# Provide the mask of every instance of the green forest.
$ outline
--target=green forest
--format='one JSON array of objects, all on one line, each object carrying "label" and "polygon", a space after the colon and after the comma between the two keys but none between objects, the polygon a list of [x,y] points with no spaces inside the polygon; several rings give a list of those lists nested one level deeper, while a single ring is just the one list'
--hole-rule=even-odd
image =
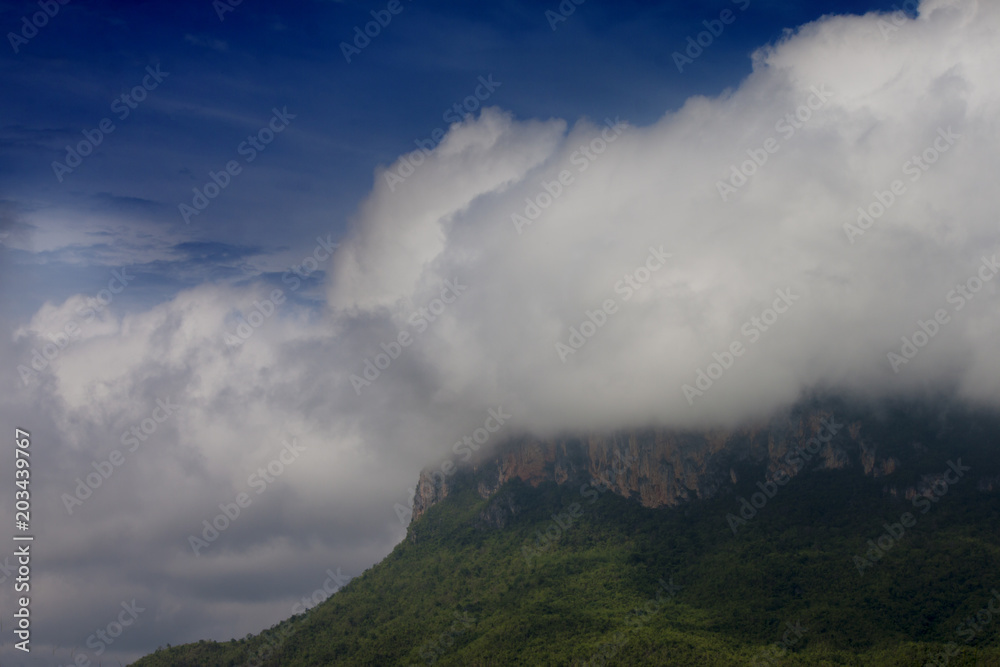
[{"label": "green forest", "polygon": [[[1000,492],[981,489],[984,469],[996,470],[995,444],[974,424],[941,428],[929,436],[926,424],[903,426],[886,422],[880,441],[906,455],[905,464],[890,477],[871,479],[856,469],[804,471],[784,486],[749,520],[733,529],[727,515],[739,515],[739,497],[750,497],[764,478],[763,466],[746,465],[734,490],[669,509],[649,509],[592,484],[530,486],[511,481],[487,500],[478,496],[472,472],[458,478],[458,490],[410,525],[408,536],[388,556],[320,605],[250,638],[219,643],[206,641],[160,650],[135,664],[145,667],[193,665],[820,665],[1000,665]],[[902,489],[960,459],[971,470],[929,502],[906,500]],[[924,444],[917,452],[911,444],[918,435]]]}]

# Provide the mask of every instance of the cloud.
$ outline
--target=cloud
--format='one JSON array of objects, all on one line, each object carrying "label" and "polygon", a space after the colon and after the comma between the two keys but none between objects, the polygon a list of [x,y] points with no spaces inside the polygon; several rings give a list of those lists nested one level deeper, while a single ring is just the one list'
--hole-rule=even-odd
[{"label": "cloud", "polygon": [[193,45],[208,48],[223,53],[227,52],[230,49],[226,41],[202,35],[197,36],[187,32],[184,36],[185,41]]},{"label": "cloud", "polygon": [[[395,302],[400,296],[412,294],[426,264],[442,253],[448,240],[445,231],[455,217],[460,215],[479,197],[503,191],[550,155],[560,140],[565,127],[564,121],[515,123],[511,116],[494,109],[486,109],[475,122],[456,124],[430,157],[415,167],[413,176],[401,185],[391,184],[382,176],[374,194],[362,206],[361,217],[350,246],[338,254],[337,279],[329,296],[333,307],[366,309]],[[413,161],[419,161],[422,152],[415,151]],[[401,191],[397,198],[393,191],[397,188]]]},{"label": "cloud", "polygon": [[22,221],[22,217],[15,204],[8,200],[0,200],[0,244],[5,244],[8,248],[15,247],[21,237],[26,234],[30,233],[32,227]]},{"label": "cloud", "polygon": [[[389,443],[372,446],[360,436],[359,416],[329,408],[329,398],[338,393],[326,365],[344,364],[326,325],[290,299],[272,303],[273,287],[258,284],[246,289],[209,285],[180,293],[174,299],[144,312],[119,314],[115,304],[57,351],[24,385],[16,365],[31,365],[32,350],[38,349],[88,302],[81,296],[46,306],[11,339],[0,340],[2,373],[19,384],[0,404],[2,419],[30,430],[35,443],[32,479],[38,520],[36,536],[51,546],[36,556],[33,582],[41,589],[60,589],[58,599],[40,595],[32,603],[57,646],[79,645],[120,601],[135,598],[157,622],[137,625],[121,648],[142,651],[176,637],[237,636],[266,627],[291,614],[292,604],[322,585],[327,568],[355,575],[386,553],[404,531],[392,510],[392,501],[406,501],[412,468],[385,469]],[[195,556],[188,541],[242,492],[253,501],[211,547]],[[244,316],[256,324],[258,308],[271,314],[236,346],[227,342]],[[299,457],[273,476],[286,440],[303,449]],[[330,513],[334,506],[356,508],[350,513]],[[99,589],[89,583],[94,579],[113,583]]]},{"label": "cloud", "polygon": [[167,232],[141,215],[132,214],[128,209],[137,201],[103,196],[97,198],[98,207],[93,210],[53,207],[23,214],[25,231],[18,236],[18,242],[8,245],[30,252],[21,260],[45,264],[55,263],[80,266],[119,266],[174,259],[178,257],[175,246],[185,240],[178,232]]},{"label": "cloud", "polygon": [[[960,307],[952,290],[974,278],[984,257],[1000,252],[992,185],[999,87],[988,64],[997,53],[1000,8],[982,3],[939,0],[922,4],[919,19],[899,14],[826,17],[755,53],[753,73],[736,89],[712,99],[697,96],[649,127],[629,127],[617,138],[602,121],[581,120],[567,130],[561,122],[516,121],[494,108],[460,126],[402,183],[388,183],[378,175],[353,232],[337,255],[329,289],[331,306],[343,317],[365,315],[404,330],[408,315],[432,298],[442,281],[459,275],[471,288],[447,313],[421,343],[417,362],[432,385],[418,388],[470,405],[508,401],[528,427],[543,429],[715,423],[767,412],[816,387],[883,395],[934,387],[954,389],[969,399],[996,402],[998,383],[996,282],[986,282],[976,297]],[[949,319],[912,361],[902,340],[942,308]],[[643,267],[652,246],[672,256],[652,274]],[[791,294],[792,305],[771,324],[778,289]],[[649,281],[632,293],[619,281],[637,271]],[[590,319],[605,320],[591,337],[570,337]],[[561,171],[572,179],[551,202]],[[857,209],[877,212],[887,210],[870,224]],[[728,362],[727,350],[739,342],[744,352]],[[387,169],[403,174],[408,156]],[[615,314],[596,313],[611,298]],[[903,364],[890,362],[890,351],[905,357]],[[377,335],[367,348],[376,354]]]}]

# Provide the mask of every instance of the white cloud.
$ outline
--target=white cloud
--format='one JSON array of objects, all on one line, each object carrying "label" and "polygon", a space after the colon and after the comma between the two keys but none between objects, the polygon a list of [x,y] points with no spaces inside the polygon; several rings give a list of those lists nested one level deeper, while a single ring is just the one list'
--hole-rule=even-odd
[{"label": "white cloud", "polygon": [[[527,151],[523,137],[539,129],[535,123],[497,122],[497,110],[452,131],[494,136],[477,150],[473,166],[445,142],[411,179],[391,191],[380,182],[362,208],[355,235],[343,244],[331,279],[330,302],[347,317],[355,308],[404,329],[408,313],[429,299],[440,282],[458,274],[471,288],[422,342],[420,362],[434,378],[436,394],[467,406],[506,400],[518,406],[523,422],[537,428],[624,426],[639,423],[679,424],[734,419],[794,400],[802,389],[823,386],[846,390],[907,391],[928,383],[955,382],[971,398],[995,400],[997,357],[990,342],[998,322],[994,282],[899,374],[886,359],[916,324],[947,304],[945,295],[979,265],[981,254],[1000,252],[993,181],[1000,91],[995,74],[1000,7],[956,0],[925,3],[919,19],[885,16],[827,17],[755,55],[754,73],[737,89],[716,99],[694,98],[650,127],[630,128],[593,161],[578,150],[600,136],[601,125],[582,121],[564,134],[561,124],[550,123]],[[750,342],[741,325],[764,310],[782,287],[801,297],[707,392],[690,405],[680,390],[734,341]],[[621,307],[583,348],[562,362],[554,347],[608,297]],[[628,304],[613,290],[617,280],[640,265],[650,245],[663,247],[674,256]],[[843,227],[898,179],[905,187],[886,213],[851,244]],[[511,220],[566,168],[575,179],[537,220],[517,231]],[[777,148],[742,187],[733,187],[723,202],[717,186],[771,138]],[[906,163],[937,141],[939,159],[925,169]],[[454,176],[486,164],[492,177],[461,182]]]},{"label": "white cloud", "polygon": [[[175,248],[176,244],[188,238],[177,232],[164,231],[162,227],[133,216],[56,208],[26,214],[27,230],[17,235],[17,241],[6,242],[10,247],[29,251],[42,263],[55,261],[69,265],[84,266],[103,265],[116,267],[179,259],[179,254]],[[107,201],[115,201],[109,195]]]}]

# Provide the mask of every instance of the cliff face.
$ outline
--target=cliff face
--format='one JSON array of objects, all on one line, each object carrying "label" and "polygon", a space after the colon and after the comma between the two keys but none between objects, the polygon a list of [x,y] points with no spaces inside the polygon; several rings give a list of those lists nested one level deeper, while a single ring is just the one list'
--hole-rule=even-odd
[{"label": "cliff face", "polygon": [[[792,476],[804,469],[838,469],[856,465],[864,474],[876,477],[892,474],[898,462],[892,457],[880,456],[877,446],[864,440],[860,423],[839,423],[831,411],[814,410],[774,419],[767,424],[726,431],[692,432],[668,431],[632,431],[541,439],[526,437],[513,438],[500,445],[490,457],[473,467],[479,495],[488,499],[506,482],[516,478],[535,487],[550,480],[559,484],[600,481],[613,492],[634,499],[646,507],[670,507],[694,499],[710,497],[739,480],[736,468],[743,463],[765,463],[769,480],[779,470]],[[448,495],[453,477],[436,470],[422,472],[414,496],[413,519],[421,517],[428,509]]]}]

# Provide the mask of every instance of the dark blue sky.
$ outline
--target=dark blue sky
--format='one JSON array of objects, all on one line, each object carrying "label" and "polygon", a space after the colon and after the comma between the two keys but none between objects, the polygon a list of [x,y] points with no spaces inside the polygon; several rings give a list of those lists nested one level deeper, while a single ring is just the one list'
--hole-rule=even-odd
[{"label": "dark blue sky", "polygon": [[[40,12],[37,2],[0,4],[0,23],[7,37],[0,53],[0,84],[6,93],[0,115],[0,233],[12,234],[0,249],[0,280],[21,283],[16,300],[4,299],[4,312],[16,320],[32,314],[42,302],[99,290],[110,268],[132,263],[143,278],[119,300],[118,307],[158,302],[190,284],[246,276],[235,267],[248,261],[257,270],[279,272],[311,249],[318,234],[340,236],[371,186],[374,171],[447,126],[443,113],[475,92],[480,75],[500,83],[485,103],[512,111],[518,118],[624,118],[637,125],[649,124],[694,94],[715,96],[749,74],[751,50],[820,15],[891,8],[892,2],[850,0],[793,3],[770,0],[651,3],[583,3],[552,31],[546,10],[558,11],[558,2],[467,4],[401,0],[401,10],[349,64],[339,47],[388,3],[311,1],[286,5],[245,0],[220,18],[212,1],[180,3],[127,3],[69,2],[15,53],[8,32],[22,33],[22,18]],[[232,159],[244,168],[209,206],[186,225],[177,209]],[[671,55],[728,8],[736,17],[696,60],[679,73]],[[250,164],[239,152],[240,143],[268,123],[275,107],[296,117]],[[67,147],[95,134],[106,117],[115,128],[78,167],[58,180],[51,163],[66,161]],[[130,110],[120,98],[145,80],[156,87]],[[127,244],[108,225],[141,229]],[[165,73],[159,82],[147,76],[147,66]]]}]

